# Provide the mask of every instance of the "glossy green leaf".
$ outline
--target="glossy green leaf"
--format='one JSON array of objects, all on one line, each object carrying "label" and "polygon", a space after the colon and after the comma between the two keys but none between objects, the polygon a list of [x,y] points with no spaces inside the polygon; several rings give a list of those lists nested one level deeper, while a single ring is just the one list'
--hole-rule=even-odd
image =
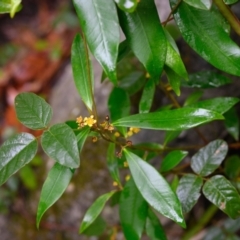
[{"label": "glossy green leaf", "polygon": [[190,107],[201,108],[209,110],[218,112],[221,114],[223,114],[233,107],[233,106],[239,102],[239,98],[231,97],[218,97],[220,98],[216,98],[200,101],[189,105]]},{"label": "glossy green leaf", "polygon": [[91,62],[89,58],[89,55],[86,43],[84,41],[80,35],[81,34],[77,34],[74,40],[72,45],[71,56],[71,61],[74,80],[76,88],[79,94],[87,108],[91,111],[92,111],[93,103],[93,85],[92,87],[93,79],[93,75]]},{"label": "glossy green leaf", "polygon": [[229,134],[237,141],[239,140],[239,118],[235,108],[232,108],[224,114],[225,119],[224,122],[226,128]]},{"label": "glossy green leaf", "polygon": [[170,152],[163,160],[161,164],[160,170],[161,172],[165,172],[170,170],[174,168],[176,166],[186,157],[188,153],[187,151],[175,150],[171,152]]},{"label": "glossy green leaf", "polygon": [[155,90],[155,83],[154,79],[149,79],[146,83],[144,87],[142,95],[140,100],[139,107],[139,113],[148,113],[150,111],[153,101]]},{"label": "glossy green leaf", "polygon": [[164,69],[168,79],[168,81],[173,90],[177,96],[180,96],[181,92],[180,89],[181,77],[177,74],[176,73],[176,72],[167,66],[165,66]]},{"label": "glossy green leaf", "polygon": [[178,191],[177,190],[177,188],[179,184],[179,179],[177,175],[174,175],[173,179],[170,186],[171,186],[171,188],[173,191],[174,192]]},{"label": "glossy green leaf", "polygon": [[36,154],[37,150],[37,141],[34,136],[28,133],[20,133],[22,134],[15,135],[4,142],[2,146],[0,148],[0,185],[1,185],[12,175],[32,160]]},{"label": "glossy green leaf", "polygon": [[[164,32],[168,43],[170,43],[170,44],[177,54],[178,53],[179,56],[180,54],[180,53],[177,45],[175,39],[177,39],[177,37],[175,37],[175,32],[179,31],[178,30],[176,26],[172,25],[166,25],[165,29],[164,27]],[[171,31],[171,35],[170,33]]]},{"label": "glossy green leaf", "polygon": [[171,36],[164,28],[164,30],[167,40],[167,52],[165,64],[175,72],[180,77],[186,80],[188,80],[188,74],[185,67],[180,55],[178,49],[176,50],[177,47],[174,40],[172,39],[169,42],[169,38],[173,38]]},{"label": "glossy green leaf", "polygon": [[[130,114],[130,100],[129,96],[126,92],[125,90],[121,89],[122,88],[115,87],[112,91],[109,97],[108,102],[108,108],[110,113],[110,117],[111,121],[115,121],[119,119],[120,118],[127,116]],[[118,129],[124,136],[126,133],[126,129],[120,126],[119,125]]]},{"label": "glossy green leaf", "polygon": [[200,88],[204,89],[211,88],[215,88],[228,84],[232,83],[232,81],[227,77],[218,73],[211,71],[203,71],[192,74],[189,74],[189,81],[182,81],[181,85],[185,87]]},{"label": "glossy green leaf", "polygon": [[230,5],[235,3],[239,1],[240,0],[223,0],[225,4],[226,4]]},{"label": "glossy green leaf", "polygon": [[107,224],[104,219],[100,216],[98,216],[94,222],[83,232],[84,235],[89,236],[98,236],[102,234],[103,234],[103,233],[107,226]]},{"label": "glossy green leaf", "polygon": [[99,215],[103,209],[106,203],[111,197],[115,192],[116,191],[111,191],[111,192],[104,194],[97,198],[96,200],[87,211],[83,219],[80,227],[79,232],[82,233],[94,222]]},{"label": "glossy green leaf", "polygon": [[202,97],[203,93],[203,92],[202,90],[199,90],[195,91],[193,93],[189,94],[185,101],[184,106],[187,106],[195,103]]},{"label": "glossy green leaf", "polygon": [[126,117],[113,122],[113,126],[137,127],[147,129],[166,130],[170,130],[174,131],[188,129],[199,125],[208,122],[219,119],[224,119],[222,115],[216,112],[208,111],[210,110],[192,108],[188,107],[189,108],[184,108],[164,111],[151,113],[142,114],[138,114]]},{"label": "glossy green leaf", "polygon": [[137,0],[115,0],[115,1],[118,5],[121,10],[122,8],[122,10],[130,13],[134,11],[136,9],[138,2]]},{"label": "glossy green leaf", "polygon": [[211,142],[209,144],[202,148],[192,157],[191,162],[191,167],[195,173],[196,173],[202,176],[206,176],[212,173],[217,169],[224,159],[228,151],[228,146],[226,142],[218,139]]},{"label": "glossy green leaf", "polygon": [[227,159],[224,163],[225,163],[224,166],[224,171],[226,176],[231,180],[236,180],[240,175],[240,157],[237,155],[233,155],[228,158]]},{"label": "glossy green leaf", "polygon": [[3,13],[10,13],[11,18],[13,18],[16,12],[18,12],[21,8],[21,0],[1,0],[0,3],[0,11],[1,15]]},{"label": "glossy green leaf", "polygon": [[82,128],[80,133],[76,136],[77,140],[78,150],[80,154],[81,152],[83,147],[86,140],[88,136],[90,131],[90,127],[86,126],[83,128]]},{"label": "glossy green leaf", "polygon": [[[159,19],[157,10],[155,4],[153,0],[141,0],[138,5],[137,9],[132,13],[128,13],[121,11],[119,11],[120,24],[132,50],[136,56],[145,67],[151,76],[154,80],[158,80],[162,72],[166,56],[167,48],[165,36],[164,32]],[[141,39],[141,41],[138,40]]]},{"label": "glossy green leaf", "polygon": [[177,195],[182,205],[183,213],[186,213],[190,211],[194,206],[198,200],[201,194],[200,193],[201,188],[203,184],[203,179],[200,177],[193,174],[185,174],[180,180],[177,190]]},{"label": "glossy green leaf", "polygon": [[147,202],[156,210],[166,217],[170,218],[181,226],[186,227],[182,212],[181,206],[179,201],[175,194],[171,189],[171,188],[163,177],[157,172],[155,168],[150,165],[139,157],[126,149],[124,149],[124,153],[126,158],[135,183],[138,189]]},{"label": "glossy green leaf", "polygon": [[210,9],[212,4],[212,0],[185,0],[183,1],[190,5],[196,8],[202,9],[204,10],[208,10]]},{"label": "glossy green leaf", "polygon": [[60,164],[70,168],[75,168],[79,167],[80,163],[79,154],[76,137],[70,127],[63,123],[64,124],[56,124],[52,126],[42,134],[41,141],[42,147],[45,153],[52,158],[57,162]]},{"label": "glossy green leaf", "polygon": [[158,218],[157,217],[149,207],[148,214],[148,215],[146,223],[146,233],[149,237],[152,240],[167,240],[167,238],[165,234],[164,230]]},{"label": "glossy green leaf", "polygon": [[125,40],[121,42],[119,46],[118,53],[117,61],[118,63],[126,56],[131,52],[131,50],[127,41],[128,40]]},{"label": "glossy green leaf", "polygon": [[237,191],[233,186],[224,176],[216,175],[205,182],[203,189],[203,193],[207,199],[217,206],[218,208],[224,212],[230,217],[232,218],[236,218],[240,216],[240,197]]},{"label": "glossy green leaf", "polygon": [[181,131],[167,131],[165,134],[164,142],[164,146],[165,146],[172,141],[178,137],[181,133]]},{"label": "glossy green leaf", "polygon": [[119,175],[118,162],[118,158],[116,156],[115,145],[114,143],[110,143],[108,147],[107,154],[107,165],[112,178],[112,179],[116,182],[121,186],[120,176]]},{"label": "glossy green leaf", "polygon": [[113,1],[108,1],[106,5],[106,0],[73,0],[74,5],[79,19],[80,20],[80,24],[85,36],[90,49],[93,54],[102,66],[108,77],[115,85],[117,81],[116,78],[116,64],[118,52],[118,48],[120,37],[118,25],[118,21],[116,7]]},{"label": "glossy green leaf", "polygon": [[43,185],[42,189],[38,206],[37,215],[37,227],[39,227],[39,224],[42,217],[45,212],[60,198],[66,189],[73,175],[73,171],[70,170],[70,168],[63,166],[58,163],[55,163],[55,164],[49,172],[47,177]]},{"label": "glossy green leaf", "polygon": [[144,74],[141,72],[131,72],[131,73],[122,79],[121,80],[119,83],[119,87],[125,90],[130,96],[134,94],[140,90],[144,85],[146,81],[145,78]]},{"label": "glossy green leaf", "polygon": [[[235,75],[240,76],[240,49],[236,43],[232,41],[230,37],[223,27],[221,21],[219,21],[219,15],[217,15],[215,7],[208,11],[202,10],[192,7],[184,2],[182,2],[174,13],[174,17],[176,22],[183,37],[188,44],[202,57],[207,61],[217,68],[228,73]],[[178,3],[178,0],[170,0],[172,8]]]},{"label": "glossy green leaf", "polygon": [[15,101],[15,107],[18,120],[27,127],[34,130],[46,128],[52,116],[52,110],[50,105],[42,98],[33,93],[21,93],[16,96]]},{"label": "glossy green leaf", "polygon": [[145,224],[147,216],[148,210],[148,205],[147,203],[137,188],[132,178],[125,185],[123,190],[121,194],[119,206],[119,213],[121,225],[126,239],[137,240],[141,239],[141,237]]}]

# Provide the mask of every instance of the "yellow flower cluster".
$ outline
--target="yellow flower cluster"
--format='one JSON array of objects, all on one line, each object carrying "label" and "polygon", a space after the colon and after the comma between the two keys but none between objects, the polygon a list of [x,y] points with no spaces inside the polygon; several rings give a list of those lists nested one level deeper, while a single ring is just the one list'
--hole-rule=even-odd
[{"label": "yellow flower cluster", "polygon": [[85,117],[84,120],[82,116],[80,116],[76,119],[77,125],[78,123],[79,128],[81,128],[85,126],[87,126],[92,127],[95,123],[96,125],[97,121],[92,114],[90,117]]},{"label": "yellow flower cluster", "polygon": [[127,131],[127,136],[130,137],[134,134],[138,133],[140,130],[139,128],[134,127],[130,127],[128,133]]}]

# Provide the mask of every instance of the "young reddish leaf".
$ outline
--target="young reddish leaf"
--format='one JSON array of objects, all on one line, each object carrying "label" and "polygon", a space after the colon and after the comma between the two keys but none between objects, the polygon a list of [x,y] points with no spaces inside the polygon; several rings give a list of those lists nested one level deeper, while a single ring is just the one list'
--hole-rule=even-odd
[{"label": "young reddish leaf", "polygon": [[74,0],[73,2],[83,31],[88,43],[90,49],[93,54],[102,66],[108,77],[115,85],[117,83],[116,74],[116,64],[118,53],[118,47],[120,39],[120,35],[118,25],[118,21],[116,7],[113,1],[108,1],[106,5],[106,0]]},{"label": "young reddish leaf", "polygon": [[52,115],[52,110],[50,105],[42,98],[33,93],[21,93],[16,96],[15,101],[15,107],[18,120],[27,127],[34,130],[46,128],[51,119]]},{"label": "young reddish leaf", "polygon": [[143,91],[140,101],[139,106],[139,113],[148,113],[150,111],[152,104],[154,96],[155,90],[155,83],[153,79],[149,79],[145,85]]},{"label": "young reddish leaf", "polygon": [[228,151],[228,146],[226,142],[222,140],[216,140],[211,142],[206,146],[202,148],[192,157],[191,162],[191,167],[195,173],[196,173],[202,176],[206,176],[212,173],[217,169],[224,159]]},{"label": "young reddish leaf", "polygon": [[[153,0],[141,0],[138,5],[136,10],[132,13],[128,13],[121,11],[119,11],[120,24],[125,34],[131,48],[134,53],[137,57],[143,64],[150,75],[157,82],[162,72],[165,61],[167,49],[166,40],[164,32],[159,19],[157,10],[155,4]],[[141,39],[141,41],[138,40]]]},{"label": "young reddish leaf", "polygon": [[167,110],[159,112],[137,114],[116,120],[112,125],[116,126],[135,127],[147,129],[165,130],[169,130],[174,131],[187,129],[195,127],[201,124],[209,122],[214,120],[223,119],[222,115],[216,112],[210,111],[205,109],[195,108],[185,107],[187,108],[183,108],[171,110]]},{"label": "young reddish leaf", "polygon": [[39,229],[39,224],[42,217],[45,212],[59,199],[68,186],[74,172],[70,170],[70,168],[63,166],[58,163],[55,163],[55,164],[49,172],[47,177],[43,185],[38,206],[37,215],[37,226]]},{"label": "young reddish leaf", "polygon": [[12,137],[5,141],[1,147],[0,148],[0,185],[2,185],[8,178],[19,170],[32,160],[36,154],[38,145],[37,146],[37,141],[34,136],[28,133],[22,133]]},{"label": "young reddish leaf", "polygon": [[[218,11],[214,7],[207,11],[195,8],[189,5],[182,1],[181,3],[174,12],[174,17],[176,22],[183,37],[188,44],[202,57],[207,61],[217,68],[233,75],[240,76],[240,49],[236,43],[232,41],[230,37],[223,27],[221,21],[219,21],[219,15]],[[178,4],[179,0],[170,0],[171,5],[172,9]],[[210,21],[206,21],[207,18]]]},{"label": "young reddish leaf", "polygon": [[186,213],[190,211],[196,203],[200,196],[200,191],[203,184],[203,182],[202,178],[193,174],[185,174],[180,180],[177,190],[177,195],[182,205],[183,213]]},{"label": "young reddish leaf", "polygon": [[68,125],[64,124],[55,124],[43,133],[41,140],[42,147],[46,154],[48,155],[60,164],[70,168],[75,168],[79,167],[80,163],[79,154],[77,143],[77,139],[72,130]]},{"label": "young reddish leaf", "polygon": [[240,196],[238,192],[230,182],[224,176],[216,175],[205,182],[203,189],[203,193],[207,199],[217,206],[219,209],[226,213],[229,217],[234,218],[236,218],[240,216]]},{"label": "young reddish leaf", "polygon": [[137,240],[141,239],[141,237],[145,224],[147,216],[148,209],[148,205],[147,203],[137,188],[132,178],[126,184],[121,194],[119,206],[119,213],[121,225],[126,239]]},{"label": "young reddish leaf", "polygon": [[90,62],[87,46],[86,44],[79,34],[75,36],[75,38],[72,45],[71,56],[71,61],[75,85],[78,92],[84,103],[89,110],[92,111],[93,103],[93,75],[91,61]]},{"label": "young reddish leaf", "polygon": [[80,227],[79,232],[82,233],[94,222],[99,215],[103,209],[106,203],[111,197],[115,192],[116,191],[114,191],[104,194],[96,199],[96,200],[87,211],[83,219]]},{"label": "young reddish leaf", "polygon": [[135,183],[138,189],[147,202],[156,210],[166,217],[170,218],[181,226],[185,228],[186,227],[182,212],[181,205],[178,199],[173,191],[164,178],[157,172],[155,168],[150,165],[139,157],[126,149],[124,149],[124,153],[126,158]]},{"label": "young reddish leaf", "polygon": [[187,156],[188,152],[186,151],[175,150],[171,152],[163,159],[163,160],[161,164],[160,170],[161,172],[165,172],[170,170],[174,168],[176,166]]},{"label": "young reddish leaf", "polygon": [[148,214],[148,215],[146,223],[146,233],[150,238],[152,240],[167,240],[167,238],[165,234],[164,230],[158,218],[157,217],[149,207]]}]

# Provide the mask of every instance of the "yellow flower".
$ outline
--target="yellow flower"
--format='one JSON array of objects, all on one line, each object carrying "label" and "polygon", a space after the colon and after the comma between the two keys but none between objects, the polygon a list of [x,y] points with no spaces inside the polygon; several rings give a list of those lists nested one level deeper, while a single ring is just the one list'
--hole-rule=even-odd
[{"label": "yellow flower", "polygon": [[81,124],[83,120],[82,116],[79,116],[76,120],[77,123],[80,124]]},{"label": "yellow flower", "polygon": [[87,125],[90,127],[92,127],[94,123],[95,124],[97,121],[98,120],[94,119],[94,117],[92,114],[91,116],[87,118],[86,116],[84,119],[84,123],[85,127]]},{"label": "yellow flower", "polygon": [[127,134],[128,137],[130,137],[134,134],[133,133],[132,131],[128,131]]},{"label": "yellow flower", "polygon": [[130,175],[126,175],[125,180],[128,181],[130,180],[131,176]]},{"label": "yellow flower", "polygon": [[115,180],[113,183],[113,186],[118,186],[118,184]]},{"label": "yellow flower", "polygon": [[119,137],[120,135],[120,133],[119,132],[115,132],[114,135],[115,137]]},{"label": "yellow flower", "polygon": [[130,127],[130,131],[132,131],[133,133],[137,133],[141,130],[138,128],[134,127]]},{"label": "yellow flower", "polygon": [[128,167],[128,163],[126,161],[123,163],[124,167]]}]

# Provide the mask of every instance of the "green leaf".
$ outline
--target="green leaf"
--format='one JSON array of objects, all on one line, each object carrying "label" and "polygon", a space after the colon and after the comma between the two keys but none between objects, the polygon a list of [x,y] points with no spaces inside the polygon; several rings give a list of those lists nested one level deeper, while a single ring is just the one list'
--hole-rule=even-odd
[{"label": "green leaf", "polygon": [[204,10],[208,10],[210,9],[212,4],[212,0],[185,0],[183,1],[190,5],[196,8],[202,9]]},{"label": "green leaf", "polygon": [[205,182],[203,189],[203,193],[207,199],[217,206],[219,209],[226,213],[229,217],[234,218],[236,218],[240,216],[240,197],[237,191],[233,186],[225,177],[218,175],[216,175]]},{"label": "green leaf", "polygon": [[186,213],[190,211],[194,206],[198,200],[201,194],[200,193],[201,188],[203,184],[203,182],[202,178],[193,174],[185,174],[180,180],[177,190],[177,195],[182,205],[183,213]]},{"label": "green leaf", "polygon": [[239,102],[239,98],[231,97],[218,97],[220,98],[216,98],[205,100],[198,102],[189,105],[190,107],[201,108],[209,110],[219,112],[217,113],[223,114],[233,107],[235,104]]},{"label": "green leaf", "polygon": [[131,50],[128,44],[127,40],[125,40],[121,42],[119,46],[118,53],[117,61],[118,63],[126,56],[131,52]]},{"label": "green leaf", "polygon": [[224,163],[225,163],[224,166],[224,171],[227,177],[231,180],[236,180],[240,175],[240,157],[237,155],[233,155],[228,158],[227,159]]},{"label": "green leaf", "polygon": [[[165,35],[159,19],[157,10],[153,0],[141,0],[138,5],[137,9],[132,13],[128,13],[121,11],[119,11],[120,24],[132,50],[136,56],[144,66],[150,75],[153,79],[158,81],[163,69],[164,64],[166,56],[167,48]],[[141,41],[138,40],[141,39]]]},{"label": "green leaf", "polygon": [[81,152],[83,147],[86,140],[88,136],[90,131],[90,127],[86,126],[83,128],[82,128],[80,133],[76,136],[77,140],[78,150],[80,154]]},{"label": "green leaf", "polygon": [[103,68],[107,75],[110,80],[115,84],[117,83],[116,74],[116,65],[120,35],[119,33],[118,22],[116,7],[113,1],[108,1],[106,5],[106,0],[73,0],[74,6],[76,10],[80,23],[82,29],[86,38],[88,44],[91,51],[95,57],[99,62]]},{"label": "green leaf", "polygon": [[48,124],[52,117],[52,110],[50,105],[42,98],[33,93],[21,93],[16,96],[15,101],[15,107],[18,120],[27,127],[34,130],[46,128]]},{"label": "green leaf", "polygon": [[239,1],[240,0],[223,0],[224,3],[230,5],[235,3]]},{"label": "green leaf", "polygon": [[155,90],[155,84],[154,79],[149,79],[146,83],[144,87],[142,95],[140,100],[139,107],[139,113],[148,113],[150,111],[152,104],[154,96]]},{"label": "green leaf", "polygon": [[229,134],[237,141],[239,140],[239,118],[235,108],[232,108],[224,114],[225,119],[224,122],[226,128]]},{"label": "green leaf", "polygon": [[93,103],[93,75],[91,62],[89,58],[87,46],[86,44],[79,34],[77,34],[74,40],[72,45],[71,56],[71,61],[74,80],[76,88],[79,94],[87,108],[91,111],[92,111]]},{"label": "green leaf", "polygon": [[[111,121],[115,121],[122,117],[128,116],[130,112],[130,100],[129,96],[126,92],[126,91],[120,88],[116,87],[112,90],[112,91],[109,97],[108,102],[108,107],[110,114]],[[126,134],[126,129],[120,126],[119,126],[118,130],[124,135]]]},{"label": "green leaf", "polygon": [[1,185],[12,175],[32,160],[36,154],[37,150],[37,141],[34,136],[28,133],[22,133],[12,137],[5,141],[1,147],[0,148],[0,185]]},{"label": "green leaf", "polygon": [[21,0],[1,0],[0,3],[0,11],[1,15],[3,13],[10,13],[11,18],[13,18],[16,12],[19,12],[17,11],[21,10]]},{"label": "green leaf", "polygon": [[135,183],[142,195],[149,204],[156,210],[166,217],[170,218],[181,226],[185,228],[186,227],[182,212],[181,206],[179,201],[175,194],[171,189],[166,181],[156,170],[156,169],[140,158],[136,155],[130,152],[126,149],[124,149],[124,153],[128,163],[131,172]]},{"label": "green leaf", "polygon": [[185,67],[183,62],[180,56],[179,52],[175,43],[174,39],[169,40],[169,38],[172,38],[170,34],[164,29],[165,34],[167,39],[167,51],[166,60],[165,64],[175,72],[180,77],[186,80],[188,80],[188,74]]},{"label": "green leaf", "polygon": [[184,106],[187,106],[193,104],[199,100],[202,96],[203,95],[203,91],[202,90],[198,90],[196,91],[192,92],[194,93],[189,94],[185,101]]},{"label": "green leaf", "polygon": [[134,94],[140,90],[144,85],[146,81],[145,82],[145,77],[143,73],[141,72],[131,72],[131,73],[122,79],[121,80],[119,83],[119,87],[125,90],[130,96]]},{"label": "green leaf", "polygon": [[55,164],[49,172],[47,177],[43,185],[38,206],[37,215],[37,228],[39,228],[39,224],[42,217],[45,212],[60,198],[66,189],[73,175],[73,171],[72,171],[67,167],[61,165],[57,163],[55,163]]},{"label": "green leaf", "polygon": [[181,92],[180,87],[181,77],[177,74],[176,73],[176,72],[167,66],[165,66],[164,69],[168,79],[168,81],[173,90],[177,96],[180,96]]},{"label": "green leaf", "polygon": [[41,141],[42,147],[45,153],[52,158],[57,162],[60,164],[70,168],[75,168],[79,167],[80,163],[79,154],[76,137],[73,132],[71,128],[67,125],[63,123],[64,124],[56,124],[52,126],[42,134]]},{"label": "green leaf", "polygon": [[170,170],[174,168],[176,166],[186,157],[188,153],[187,151],[175,150],[171,152],[163,159],[163,160],[161,164],[160,170],[161,172],[165,172]]},{"label": "green leaf", "polygon": [[165,134],[164,142],[164,146],[165,146],[176,138],[181,134],[181,131],[167,131]]},{"label": "green leaf", "polygon": [[22,168],[21,168],[19,172],[19,176],[25,187],[26,187],[30,190],[35,190],[37,188],[38,184],[37,180],[36,175],[32,167],[28,165],[27,165]]},{"label": "green leaf", "polygon": [[96,200],[87,211],[84,217],[79,230],[79,233],[83,233],[96,219],[99,215],[103,209],[106,203],[111,197],[115,192],[116,191],[112,191],[108,193],[106,193],[97,198]]},{"label": "green leaf", "polygon": [[146,223],[146,233],[149,237],[152,240],[167,240],[167,238],[165,234],[164,230],[158,218],[157,217],[149,207],[148,214],[148,215]]},{"label": "green leaf", "polygon": [[118,158],[116,156],[115,149],[115,145],[114,143],[110,143],[108,147],[107,154],[107,165],[112,178],[116,182],[121,186],[120,176],[119,175],[118,162]]},{"label": "green leaf", "polygon": [[115,1],[118,5],[121,10],[131,13],[131,12],[135,11],[136,7],[137,7],[138,1],[136,0],[115,0]]},{"label": "green leaf", "polygon": [[83,232],[84,235],[91,236],[98,236],[102,234],[103,234],[104,230],[105,230],[107,225],[103,218],[100,216],[98,216],[94,222]]},{"label": "green leaf", "polygon": [[131,178],[126,184],[121,194],[119,208],[119,213],[121,225],[126,239],[137,240],[141,239],[141,237],[145,224],[147,216],[148,210],[148,205],[147,203],[137,188],[133,180]]},{"label": "green leaf", "polygon": [[216,88],[233,82],[229,79],[229,78],[225,76],[212,71],[203,71],[199,72],[192,74],[189,75],[189,81],[182,81],[181,85],[185,87],[198,88],[206,89],[209,88]]},{"label": "green leaf", "polygon": [[[240,76],[240,49],[236,43],[232,41],[228,34],[223,27],[221,21],[219,21],[219,15],[218,11],[214,8],[208,11],[206,11],[194,8],[183,2],[182,2],[174,13],[174,17],[177,24],[182,35],[185,40],[190,46],[192,48],[207,61],[217,68],[225,72],[235,75]],[[178,3],[178,0],[170,0],[172,8]],[[211,19],[211,21],[206,21],[206,19]]]},{"label": "green leaf", "polygon": [[171,185],[171,188],[173,191],[174,192],[178,191],[177,190],[177,188],[179,184],[179,179],[177,175],[174,175],[174,177],[172,181],[170,187]]},{"label": "green leaf", "polygon": [[137,127],[147,129],[166,130],[170,130],[174,131],[187,129],[192,128],[201,124],[215,120],[220,119],[224,119],[222,115],[216,112],[208,111],[210,110],[192,108],[188,107],[189,108],[184,108],[164,111],[151,113],[137,114],[120,119],[112,123],[114,126]]},{"label": "green leaf", "polygon": [[214,140],[204,147],[202,148],[192,157],[191,162],[191,167],[195,173],[196,173],[202,176],[206,176],[212,173],[217,169],[224,159],[228,151],[228,146],[226,142],[222,140]]}]

